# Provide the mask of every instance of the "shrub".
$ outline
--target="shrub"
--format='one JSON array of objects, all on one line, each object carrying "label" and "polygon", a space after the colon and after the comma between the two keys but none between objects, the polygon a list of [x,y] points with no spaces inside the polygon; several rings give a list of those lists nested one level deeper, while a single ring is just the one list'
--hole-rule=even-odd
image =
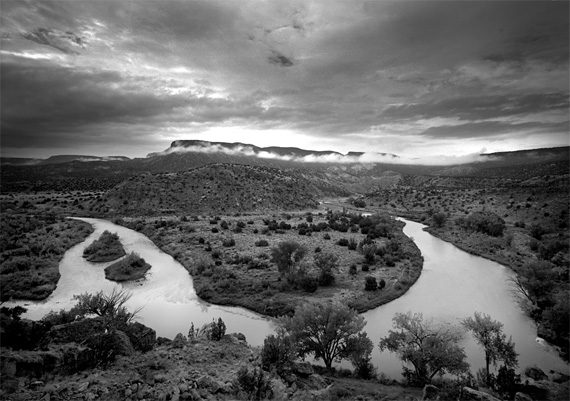
[{"label": "shrub", "polygon": [[318,282],[317,278],[314,277],[309,275],[305,275],[299,279],[299,284],[301,288],[305,291],[309,293],[312,293],[316,291],[318,287]]},{"label": "shrub", "polygon": [[296,357],[297,352],[296,345],[289,335],[288,337],[282,330],[278,330],[277,335],[270,335],[265,338],[261,351],[261,364],[262,368],[268,371],[274,371],[280,375],[292,365]]},{"label": "shrub", "polygon": [[381,289],[385,288],[386,284],[386,283],[384,279],[380,279],[380,281],[378,283],[378,289]]},{"label": "shrub", "polygon": [[212,329],[210,334],[210,338],[208,339],[215,341],[220,341],[224,336],[226,332],[226,326],[222,319],[218,317],[218,321],[216,322],[213,320],[211,324]]},{"label": "shrub", "polygon": [[349,250],[356,250],[358,244],[354,238],[350,238],[347,245]]},{"label": "shrub", "polygon": [[260,247],[264,247],[269,245],[268,241],[264,239],[261,239],[255,242],[255,246]]},{"label": "shrub", "polygon": [[234,239],[232,238],[228,238],[223,240],[222,245],[225,247],[231,247],[235,246],[236,243]]},{"label": "shrub", "polygon": [[227,231],[228,227],[228,224],[225,220],[221,222],[220,226],[222,229],[226,229]]},{"label": "shrub", "polygon": [[362,271],[364,272],[368,272],[369,270],[370,269],[368,264],[363,264],[361,268]]},{"label": "shrub", "polygon": [[211,229],[211,232],[213,233],[217,233],[220,231],[215,227]]},{"label": "shrub", "polygon": [[264,400],[272,397],[272,391],[270,382],[270,378],[266,377],[262,369],[260,368],[254,368],[250,371],[247,366],[243,366],[238,370],[236,380],[237,386],[241,391],[245,392],[248,400]]},{"label": "shrub", "polygon": [[368,291],[373,291],[377,290],[378,286],[376,278],[371,276],[366,276],[365,279],[365,290]]},{"label": "shrub", "polygon": [[342,238],[337,241],[337,245],[342,246],[348,246],[349,242],[348,239],[344,238]]},{"label": "shrub", "polygon": [[325,233],[323,237],[323,239],[328,240],[332,239],[331,238],[331,236],[327,233]]},{"label": "shrub", "polygon": [[357,273],[357,268],[356,264],[352,264],[349,269],[349,275],[356,275]]}]

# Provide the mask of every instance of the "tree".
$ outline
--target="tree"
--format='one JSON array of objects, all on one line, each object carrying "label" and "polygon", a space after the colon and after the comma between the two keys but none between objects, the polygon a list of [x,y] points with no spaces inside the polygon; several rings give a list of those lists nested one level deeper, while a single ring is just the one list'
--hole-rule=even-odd
[{"label": "tree", "polygon": [[484,348],[485,354],[486,371],[487,383],[490,384],[490,374],[489,370],[490,364],[496,365],[501,360],[507,368],[514,368],[518,366],[518,355],[515,351],[511,336],[507,341],[506,336],[502,331],[503,324],[494,320],[488,315],[475,312],[474,317],[470,317],[464,320],[462,324],[467,330],[471,331],[477,342]]},{"label": "tree", "polygon": [[446,220],[446,216],[445,213],[441,212],[438,212],[432,216],[432,218],[436,226],[440,228],[441,227],[445,224]]},{"label": "tree", "polygon": [[275,370],[280,375],[292,366],[298,352],[295,343],[289,335],[287,335],[283,328],[278,327],[276,335],[270,335],[264,339],[264,343],[261,350],[261,364],[262,368],[268,371]]},{"label": "tree", "polygon": [[284,241],[271,249],[271,261],[277,265],[278,270],[282,277],[286,277],[288,281],[294,281],[295,272],[299,264],[305,256],[308,250],[305,247],[294,241]]},{"label": "tree", "polygon": [[74,295],[73,299],[79,301],[71,310],[81,316],[93,314],[105,318],[111,324],[129,323],[135,318],[142,308],[138,308],[133,312],[129,312],[125,305],[132,295],[126,290],[118,290],[114,289],[110,294],[106,294],[102,291],[95,294],[84,293],[79,295]]},{"label": "tree", "polygon": [[413,365],[414,371],[404,366],[404,376],[409,382],[421,385],[431,382],[434,376],[447,373],[454,374],[460,374],[466,372],[469,366],[465,360],[466,356],[464,350],[457,345],[461,337],[461,333],[453,327],[441,326],[436,326],[430,321],[424,321],[422,313],[396,313],[393,319],[393,326],[396,331],[390,330],[388,336],[381,338],[379,346],[382,351],[386,349],[397,354],[402,361]]},{"label": "tree", "polygon": [[313,354],[316,360],[322,359],[327,369],[330,370],[333,362],[339,362],[354,355],[360,344],[358,340],[364,338],[360,334],[366,323],[363,317],[359,315],[357,311],[343,304],[337,303],[328,303],[324,304],[316,303],[307,303],[297,308],[293,317],[285,317],[280,320],[283,328],[292,338],[297,345],[299,356],[303,358],[307,355]]},{"label": "tree", "polygon": [[319,275],[318,279],[319,285],[325,286],[330,285],[335,283],[335,277],[333,271],[337,269],[338,265],[338,259],[333,253],[320,252],[314,256],[314,262],[315,266],[319,271]]}]

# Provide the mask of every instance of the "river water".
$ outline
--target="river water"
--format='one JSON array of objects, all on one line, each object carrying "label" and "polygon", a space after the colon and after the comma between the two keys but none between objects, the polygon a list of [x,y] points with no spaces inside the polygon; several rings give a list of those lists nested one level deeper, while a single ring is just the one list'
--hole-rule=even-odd
[{"label": "river water", "polygon": [[[274,332],[275,327],[272,321],[242,308],[215,306],[199,300],[193,288],[192,279],[183,266],[158,248],[144,235],[105,220],[82,218],[96,229],[89,238],[69,250],[60,263],[61,278],[54,293],[43,302],[17,302],[29,308],[24,317],[39,319],[51,310],[68,309],[74,304],[73,295],[88,292],[92,293],[102,290],[106,292],[125,287],[132,291],[132,297],[126,305],[130,308],[141,306],[140,321],[156,330],[158,336],[173,338],[179,332],[186,335],[192,322],[196,328],[221,316],[230,332],[242,332],[251,345],[261,345],[265,337]],[[379,351],[377,346],[380,338],[386,335],[391,328],[392,318],[396,312],[420,312],[437,323],[442,322],[456,324],[476,311],[488,314],[504,324],[504,333],[513,337],[519,357],[519,367],[535,365],[548,373],[550,369],[568,373],[570,367],[558,357],[553,349],[537,341],[535,324],[520,309],[508,281],[512,271],[499,264],[467,253],[423,231],[423,225],[403,219],[406,224],[404,234],[412,237],[424,256],[424,266],[421,276],[405,295],[392,302],[365,313],[367,324],[365,329],[375,345],[373,360],[379,371],[399,380],[402,364],[392,353]],[[118,284],[105,279],[104,268],[111,263],[91,264],[82,258],[83,249],[100,236],[106,230],[117,233],[127,253],[135,251],[152,266],[147,279],[140,283]],[[481,349],[467,333],[461,344],[465,349],[473,372],[484,366],[484,356]]]}]

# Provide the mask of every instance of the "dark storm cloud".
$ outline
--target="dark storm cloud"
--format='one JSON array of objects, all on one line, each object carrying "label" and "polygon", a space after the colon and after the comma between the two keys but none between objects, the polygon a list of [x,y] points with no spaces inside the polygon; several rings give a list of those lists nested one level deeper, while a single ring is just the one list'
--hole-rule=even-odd
[{"label": "dark storm cloud", "polygon": [[74,46],[85,47],[85,40],[72,32],[67,31],[67,32],[60,31],[56,29],[42,28],[38,28],[33,31],[22,33],[22,37],[33,42],[43,45],[50,46],[65,53],[70,54],[78,55],[79,53],[73,49]]},{"label": "dark storm cloud", "polygon": [[536,142],[559,143],[568,120],[569,50],[569,2],[316,1],[311,3],[291,0],[274,2],[244,1],[58,1],[2,2],[2,146],[50,145],[70,141],[113,142],[111,132],[120,132],[122,138],[157,137],[156,141],[182,139],[195,134],[226,131],[222,140],[243,140],[229,135],[267,138],[271,129],[307,138],[320,145],[326,139],[337,146],[336,150],[369,150],[369,145],[386,147],[376,150],[396,153],[407,143],[430,147],[430,141],[465,139],[492,138],[491,131],[515,144],[520,136],[533,134]]},{"label": "dark storm cloud", "polygon": [[281,53],[275,50],[271,50],[271,54],[268,58],[268,61],[272,64],[279,66],[286,67],[292,66],[295,64],[292,60]]},{"label": "dark storm cloud", "polygon": [[490,119],[494,118],[552,111],[564,111],[570,107],[568,95],[563,93],[532,94],[516,96],[509,95],[477,96],[467,96],[445,99],[440,101],[393,106],[388,107],[380,113],[380,117],[402,119],[419,118],[433,118],[437,117],[446,118],[457,118],[461,120],[471,120]]},{"label": "dark storm cloud", "polygon": [[499,139],[504,135],[515,134],[521,139],[525,137],[530,133],[536,134],[557,132],[562,134],[570,131],[570,125],[568,121],[560,123],[539,123],[535,122],[521,123],[508,123],[496,121],[484,121],[457,125],[432,127],[422,132],[420,135],[427,138],[440,139],[454,139],[477,138],[483,138],[487,140]]}]

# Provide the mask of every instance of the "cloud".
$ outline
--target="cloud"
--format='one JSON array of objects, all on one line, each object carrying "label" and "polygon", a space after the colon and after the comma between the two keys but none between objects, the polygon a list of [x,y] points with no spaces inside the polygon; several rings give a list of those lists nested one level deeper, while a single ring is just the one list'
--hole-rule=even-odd
[{"label": "cloud", "polygon": [[50,46],[64,53],[75,55],[80,55],[77,51],[73,50],[74,47],[84,48],[86,44],[83,38],[69,31],[64,32],[53,28],[38,28],[29,32],[25,32],[21,34],[23,38],[42,45]]},{"label": "cloud", "polygon": [[290,58],[275,50],[271,50],[271,54],[268,58],[268,61],[272,64],[279,66],[285,67],[289,67],[294,65],[294,62]]},{"label": "cloud", "polygon": [[2,55],[2,133],[3,145],[55,147],[67,143],[96,145],[105,141],[109,147],[122,142],[136,144],[124,148],[133,155],[141,138],[161,148],[165,141],[199,136],[220,129],[235,130],[235,139],[247,132],[259,133],[256,143],[268,141],[267,136],[276,131],[317,144],[331,143],[338,149],[401,153],[402,144],[413,145],[416,153],[437,152],[443,146],[449,148],[460,137],[470,152],[481,148],[477,138],[492,139],[495,132],[514,146],[527,146],[518,139],[533,134],[532,142],[544,146],[560,144],[560,129],[567,120],[569,73],[568,2],[484,2],[286,1],[274,2],[214,0],[210,1],[8,2],[2,5],[1,27]]},{"label": "cloud", "polygon": [[221,145],[204,141],[188,146],[176,141],[168,149],[162,152],[149,154],[149,157],[163,156],[171,154],[197,153],[214,154],[222,154],[234,156],[254,157],[264,159],[279,160],[300,163],[335,164],[371,164],[375,163],[405,165],[456,165],[483,162],[493,158],[480,153],[482,152],[458,156],[438,156],[417,158],[401,157],[396,155],[365,152],[358,154],[349,154],[345,155],[334,152],[329,153],[315,152],[306,155],[282,154],[262,149],[256,149],[252,146],[243,144],[231,144]]}]

